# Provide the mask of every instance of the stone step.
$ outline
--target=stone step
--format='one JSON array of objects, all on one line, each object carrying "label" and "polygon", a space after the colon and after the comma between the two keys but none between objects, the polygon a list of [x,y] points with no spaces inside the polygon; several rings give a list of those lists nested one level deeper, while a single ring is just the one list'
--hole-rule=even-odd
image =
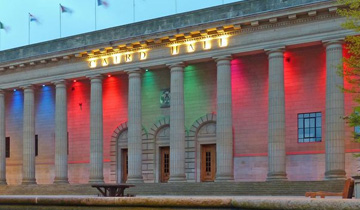
[{"label": "stone step", "polygon": [[[148,183],[136,184],[136,187],[125,190],[128,193],[139,195],[298,195],[302,196],[309,191],[318,191],[341,192],[344,185],[344,181],[319,181],[289,182],[245,182],[223,183]],[[52,185],[18,185],[0,186],[0,194],[3,195],[83,195],[99,195],[98,191],[87,184],[81,185],[66,185],[54,184]]]}]

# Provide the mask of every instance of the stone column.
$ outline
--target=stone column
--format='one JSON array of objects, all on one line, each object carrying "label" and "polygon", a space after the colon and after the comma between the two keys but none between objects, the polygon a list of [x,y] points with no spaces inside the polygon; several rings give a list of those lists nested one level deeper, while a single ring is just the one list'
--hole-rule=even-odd
[{"label": "stone column", "polygon": [[23,123],[23,171],[22,184],[36,184],[35,173],[35,117],[34,94],[34,87],[30,85],[23,87],[24,91],[24,100]]},{"label": "stone column", "polygon": [[54,183],[60,184],[64,183],[68,183],[68,157],[67,150],[68,146],[67,133],[67,101],[66,82],[63,80],[54,82],[56,89],[55,122],[55,178]]},{"label": "stone column", "polygon": [[284,53],[283,49],[276,49],[268,51],[269,67],[269,80],[268,95],[269,101],[268,108],[269,106],[268,121],[268,170],[267,181],[276,181],[287,180],[286,169],[286,162],[285,139],[285,104],[284,81]]},{"label": "stone column", "polygon": [[91,81],[90,116],[90,178],[89,183],[104,183],[103,170],[103,115],[102,92],[102,75],[94,75],[89,77]]},{"label": "stone column", "polygon": [[171,89],[170,112],[170,175],[169,182],[186,182],[185,169],[185,122],[184,99],[184,87],[183,80],[184,63],[178,63],[169,66],[171,70]]},{"label": "stone column", "polygon": [[143,182],[142,171],[142,114],[141,91],[141,73],[140,69],[132,71],[128,71],[129,77],[129,85],[128,108],[128,178],[127,183],[139,183]]},{"label": "stone column", "polygon": [[2,90],[0,90],[0,185],[6,185],[6,147],[5,120],[5,92]]},{"label": "stone column", "polygon": [[214,180],[218,182],[225,181],[234,181],[233,170],[233,144],[232,121],[232,100],[231,77],[231,56],[224,56],[215,59],[217,66],[217,111],[216,134],[216,158],[217,156],[216,165],[216,180]]},{"label": "stone column", "polygon": [[339,64],[342,62],[342,41],[331,41],[326,43],[325,42],[326,52],[326,101],[325,132],[326,154],[326,166],[325,179],[344,179],[346,174],[345,169],[345,123],[343,119],[344,115],[344,94],[338,87],[343,87],[344,83],[343,78],[337,74]]}]

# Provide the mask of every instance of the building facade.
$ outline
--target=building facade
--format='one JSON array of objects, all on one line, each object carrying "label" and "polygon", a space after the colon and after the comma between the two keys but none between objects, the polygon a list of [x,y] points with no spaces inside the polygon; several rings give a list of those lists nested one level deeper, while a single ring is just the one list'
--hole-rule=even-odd
[{"label": "building facade", "polygon": [[335,13],[340,6],[329,0],[247,0],[239,2],[93,32],[8,50],[0,52],[0,184],[28,184],[116,182],[172,182],[312,180],[341,179],[357,173],[357,160],[352,155],[360,151],[360,145],[353,142],[352,133],[354,129],[347,126],[342,117],[351,112],[354,105],[351,95],[342,93],[338,86],[349,85],[336,73],[343,57],[347,55],[343,38],[354,33],[343,29],[339,26],[344,20]]}]

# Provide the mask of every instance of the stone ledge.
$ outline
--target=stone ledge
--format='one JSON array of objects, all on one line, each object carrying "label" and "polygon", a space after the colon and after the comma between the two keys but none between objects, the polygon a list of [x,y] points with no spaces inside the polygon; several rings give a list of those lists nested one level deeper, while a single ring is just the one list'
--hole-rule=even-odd
[{"label": "stone ledge", "polygon": [[233,207],[249,209],[266,210],[275,210],[279,209],[296,210],[346,210],[356,210],[360,209],[360,200],[354,199],[322,199],[318,198],[314,199],[308,198],[295,198],[273,197],[247,197],[245,198],[236,198],[232,199],[232,205]]},{"label": "stone ledge", "polygon": [[170,209],[183,208],[187,208],[226,209],[230,208],[268,210],[278,210],[282,209],[295,210],[305,209],[318,210],[355,210],[360,209],[360,200],[347,200],[335,198],[336,199],[313,199],[301,197],[245,197],[221,197],[217,196],[207,197],[186,197],[182,196],[162,197],[154,197],[150,196],[146,197],[105,198],[103,197],[72,197],[50,196],[27,196],[23,197],[15,196],[8,196],[4,197],[0,197],[0,208],[5,205],[18,206],[32,206],[36,208],[36,206],[47,206],[60,207],[59,208],[68,206],[89,207],[111,207],[115,206],[120,207],[147,207],[151,208],[162,207],[173,207]]}]

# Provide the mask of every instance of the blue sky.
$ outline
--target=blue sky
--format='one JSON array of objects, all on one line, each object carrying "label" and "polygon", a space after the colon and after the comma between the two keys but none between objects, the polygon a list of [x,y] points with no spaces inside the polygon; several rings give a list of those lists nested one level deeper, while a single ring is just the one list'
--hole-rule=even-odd
[{"label": "blue sky", "polygon": [[[0,20],[6,27],[10,27],[8,31],[0,30],[0,51],[21,46],[28,45],[28,36],[29,12],[35,16],[39,21],[39,23],[31,22],[30,39],[31,44],[60,38],[60,29],[59,25],[60,13],[59,4],[72,9],[74,13],[62,13],[62,37],[89,32],[95,30],[95,0],[0,0]],[[175,14],[175,2],[177,2],[177,12],[180,13],[203,8],[239,1],[240,0],[107,0],[109,7],[98,6],[96,9],[97,30],[127,24],[133,22],[133,1],[135,1],[135,22]]]}]

